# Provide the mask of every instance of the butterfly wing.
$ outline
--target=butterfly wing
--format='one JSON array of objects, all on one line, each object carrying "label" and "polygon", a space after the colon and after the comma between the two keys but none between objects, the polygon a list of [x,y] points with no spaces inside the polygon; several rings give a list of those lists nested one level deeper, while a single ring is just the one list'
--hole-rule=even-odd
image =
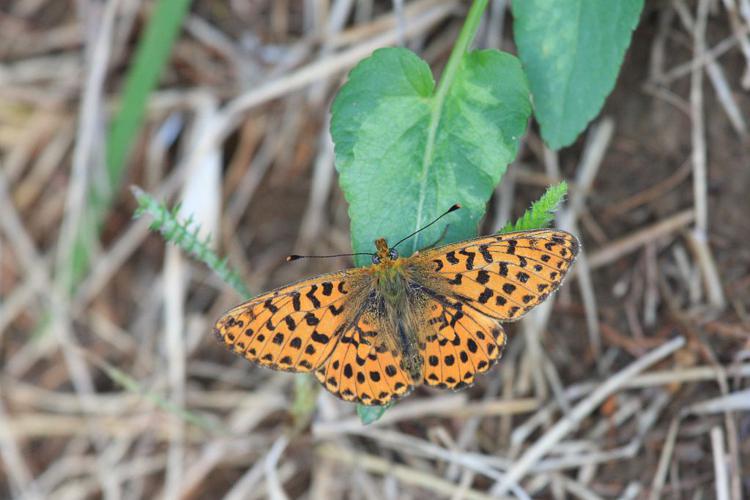
[{"label": "butterfly wing", "polygon": [[578,253],[579,242],[572,234],[558,230],[537,230],[494,235],[452,244],[424,252],[420,256],[430,263],[430,270],[443,278],[449,295],[483,314],[502,321],[517,320],[557,289]]},{"label": "butterfly wing", "polygon": [[365,405],[385,405],[410,392],[414,385],[403,366],[401,353],[387,349],[381,341],[387,327],[368,309],[366,305],[349,328],[341,337],[336,347],[324,365],[315,372],[315,376],[329,392],[347,401],[355,401]]},{"label": "butterfly wing", "polygon": [[553,230],[539,230],[491,236],[461,242],[422,252],[419,257],[429,270],[427,274],[432,277],[421,291],[429,297],[425,312],[427,322],[430,326],[422,354],[424,361],[424,384],[457,389],[473,383],[477,373],[487,371],[500,357],[507,338],[499,321],[516,320],[557,289],[578,252],[578,240],[567,232]]},{"label": "butterfly wing", "polygon": [[352,269],[323,275],[282,287],[259,296],[232,309],[223,315],[215,325],[214,332],[230,349],[251,361],[274,369],[299,372],[308,372],[320,367],[330,355],[347,326],[347,319],[352,317],[358,291],[365,285],[366,276],[361,269]]},{"label": "butterfly wing", "polygon": [[444,388],[458,389],[474,383],[476,374],[489,370],[499,359],[506,341],[506,334],[497,320],[483,314],[459,301],[433,292],[427,306],[427,322],[431,327],[431,331],[426,336],[425,347],[422,354],[424,361],[424,384]]},{"label": "butterfly wing", "polygon": [[377,342],[384,327],[368,308],[369,304],[366,299],[370,285],[370,275],[361,269],[351,269],[346,271],[324,275],[280,288],[257,297],[228,311],[216,324],[214,332],[229,348],[251,361],[274,369],[299,372],[315,371],[315,376],[328,391],[347,401],[357,401],[366,405],[383,405],[411,391],[413,384],[403,369],[400,354],[382,348]]}]

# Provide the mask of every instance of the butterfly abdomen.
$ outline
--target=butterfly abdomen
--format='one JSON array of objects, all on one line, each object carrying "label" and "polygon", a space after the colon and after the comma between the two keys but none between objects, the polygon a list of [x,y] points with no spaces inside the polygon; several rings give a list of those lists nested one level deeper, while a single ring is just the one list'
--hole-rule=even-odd
[{"label": "butterfly abdomen", "polygon": [[407,330],[408,326],[402,321],[398,322],[398,342],[403,356],[404,370],[410,375],[412,382],[420,382],[422,378],[422,359],[418,345],[415,332]]}]

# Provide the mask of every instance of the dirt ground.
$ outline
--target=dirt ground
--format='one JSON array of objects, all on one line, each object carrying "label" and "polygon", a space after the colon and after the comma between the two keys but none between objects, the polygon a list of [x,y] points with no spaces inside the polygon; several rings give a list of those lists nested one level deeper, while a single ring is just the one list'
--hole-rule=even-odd
[{"label": "dirt ground", "polygon": [[[439,74],[462,22],[466,3],[449,0],[390,2],[305,1],[195,2],[148,107],[146,122],[130,153],[125,174],[92,251],[91,267],[70,293],[55,286],[69,225],[81,218],[80,195],[101,169],[106,127],[152,4],[122,0],[109,36],[112,41],[99,95],[89,78],[95,69],[84,58],[102,34],[104,5],[86,1],[19,0],[0,2],[0,494],[0,498],[493,498],[746,498],[750,493],[750,144],[750,7],[745,0],[711,1],[704,32],[700,26],[701,1],[647,2],[616,86],[600,114],[575,144],[555,154],[545,149],[532,122],[519,154],[491,201],[481,231],[488,234],[519,214],[551,184],[565,178],[572,187],[564,213],[571,215],[585,252],[549,309],[510,326],[510,341],[500,365],[467,390],[452,392],[420,388],[371,426],[360,425],[353,405],[333,398],[308,377],[269,371],[233,356],[210,335],[214,320],[242,298],[204,266],[148,230],[149,219],[132,219],[136,203],[128,187],[135,184],[171,206],[192,190],[189,206],[253,294],[318,273],[351,266],[348,257],[285,263],[289,253],[329,254],[351,252],[346,203],[336,182],[328,125],[329,105],[351,66],[377,44],[405,42]],[[476,45],[513,51],[510,14],[498,0],[489,15],[503,30],[481,30]],[[706,185],[694,181],[705,163]]]}]

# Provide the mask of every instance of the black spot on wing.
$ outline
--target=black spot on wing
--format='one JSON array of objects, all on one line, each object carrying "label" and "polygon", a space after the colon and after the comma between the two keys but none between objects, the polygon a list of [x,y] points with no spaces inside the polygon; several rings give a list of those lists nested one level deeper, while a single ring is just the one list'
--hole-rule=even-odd
[{"label": "black spot on wing", "polygon": [[474,269],[474,261],[476,253],[468,251],[464,249],[463,249],[458,252],[466,257],[466,261],[465,265],[468,270],[470,270]]},{"label": "black spot on wing", "polygon": [[278,311],[278,307],[276,307],[273,303],[271,297],[264,302],[263,307],[270,311],[272,313],[274,313]]},{"label": "black spot on wing", "polygon": [[343,303],[339,308],[336,308],[332,303],[328,308],[332,315],[336,316],[340,314],[344,311],[344,307]]},{"label": "black spot on wing", "polygon": [[486,264],[487,263],[488,264],[493,262],[493,257],[491,253],[489,251],[489,245],[485,244],[484,245],[480,245],[478,249],[483,258]]},{"label": "black spot on wing", "polygon": [[483,285],[490,281],[490,276],[488,272],[482,269],[477,272],[477,275],[475,279],[477,283],[478,283]]},{"label": "black spot on wing", "polygon": [[285,324],[286,322],[287,327],[290,331],[294,331],[296,328],[296,323],[291,316],[292,315],[289,315],[284,318]]},{"label": "black spot on wing", "polygon": [[296,291],[295,290],[292,294],[292,304],[295,311],[300,311],[301,309],[300,293]]},{"label": "black spot on wing", "polygon": [[503,262],[501,262],[499,266],[499,274],[504,277],[508,275],[508,267],[507,263]]},{"label": "black spot on wing", "polygon": [[487,303],[494,293],[490,288],[485,287],[484,291],[482,292],[478,298],[478,302],[482,304],[483,304]]},{"label": "black spot on wing", "polygon": [[306,295],[305,295],[311,302],[314,308],[319,308],[321,304],[317,297],[316,298],[315,294],[318,289],[318,285],[311,285],[310,289]]},{"label": "black spot on wing", "polygon": [[451,284],[454,285],[460,285],[462,282],[462,274],[458,273],[457,273],[453,279],[447,281]]}]

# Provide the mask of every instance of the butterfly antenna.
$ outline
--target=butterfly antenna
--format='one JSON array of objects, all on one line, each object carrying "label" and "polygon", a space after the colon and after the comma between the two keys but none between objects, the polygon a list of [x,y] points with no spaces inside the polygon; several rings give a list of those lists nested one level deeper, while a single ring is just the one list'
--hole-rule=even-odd
[{"label": "butterfly antenna", "polygon": [[452,206],[446,211],[434,220],[428,224],[410,234],[391,247],[391,248],[395,248],[402,243],[415,235],[420,232],[428,228],[437,222],[442,218],[452,212],[461,208],[461,205],[457,203]]},{"label": "butterfly antenna", "polygon": [[297,255],[293,254],[286,257],[286,261],[289,262],[301,259],[308,258],[326,258],[343,257],[363,255],[367,255],[371,256],[375,254],[364,252],[366,253],[351,253],[347,254],[325,255],[321,256],[311,255]]}]

